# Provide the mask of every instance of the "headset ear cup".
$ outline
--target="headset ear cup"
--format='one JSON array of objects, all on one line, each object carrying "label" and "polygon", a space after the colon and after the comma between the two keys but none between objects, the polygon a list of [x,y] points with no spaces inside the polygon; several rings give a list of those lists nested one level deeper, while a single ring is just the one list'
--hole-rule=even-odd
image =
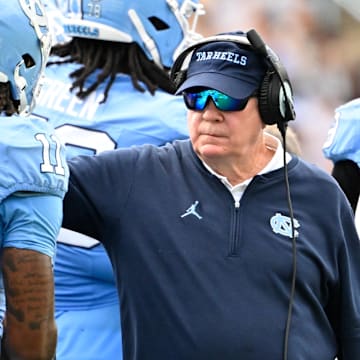
[{"label": "headset ear cup", "polygon": [[266,125],[272,125],[276,123],[276,119],[273,116],[273,111],[272,111],[269,97],[270,80],[271,75],[269,71],[267,71],[260,87],[258,102],[259,110],[262,120]]},{"label": "headset ear cup", "polygon": [[259,111],[262,119],[265,124],[268,125],[278,124],[287,120],[281,115],[280,108],[280,97],[281,83],[278,78],[273,71],[267,71],[262,82],[259,93]]}]

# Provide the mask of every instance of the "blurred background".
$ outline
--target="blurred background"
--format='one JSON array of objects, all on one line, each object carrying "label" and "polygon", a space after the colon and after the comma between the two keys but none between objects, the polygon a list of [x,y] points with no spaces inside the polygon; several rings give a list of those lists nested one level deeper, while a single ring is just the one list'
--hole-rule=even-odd
[{"label": "blurred background", "polygon": [[356,97],[360,97],[360,0],[246,0],[202,0],[207,14],[200,17],[197,30],[205,36],[227,31],[240,30],[247,31],[254,28],[264,40],[278,55],[288,71],[292,83],[297,117],[295,121],[288,124],[298,133],[303,158],[330,172],[333,165],[322,155],[322,147],[334,118],[334,109],[341,104]]}]

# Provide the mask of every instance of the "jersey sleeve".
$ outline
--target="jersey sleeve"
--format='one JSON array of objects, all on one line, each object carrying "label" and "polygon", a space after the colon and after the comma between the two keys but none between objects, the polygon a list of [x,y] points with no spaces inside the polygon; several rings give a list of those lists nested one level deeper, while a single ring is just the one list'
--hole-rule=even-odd
[{"label": "jersey sleeve", "polygon": [[335,163],[341,160],[350,160],[356,163],[360,168],[360,98],[349,102],[339,107],[335,111],[335,117],[334,122],[328,133],[328,137],[323,146],[323,152],[326,158],[331,160]]},{"label": "jersey sleeve", "polygon": [[10,195],[16,192],[29,192],[44,193],[53,195],[63,198],[67,190],[69,173],[65,156],[65,148],[55,135],[54,130],[46,121],[34,118],[15,116],[8,119],[3,119],[0,123],[1,142],[0,143],[0,202]]},{"label": "jersey sleeve", "polygon": [[20,249],[25,249],[37,251],[53,258],[55,253],[56,245],[56,239],[61,226],[62,218],[62,200],[59,196],[44,194],[30,194],[27,196],[17,196],[16,194],[8,197],[0,204],[0,216],[2,220],[2,247],[12,247]]}]

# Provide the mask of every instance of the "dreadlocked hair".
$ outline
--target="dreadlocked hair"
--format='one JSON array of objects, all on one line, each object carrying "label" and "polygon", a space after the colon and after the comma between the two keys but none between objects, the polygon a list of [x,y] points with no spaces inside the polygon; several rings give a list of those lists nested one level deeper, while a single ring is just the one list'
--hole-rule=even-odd
[{"label": "dreadlocked hair", "polygon": [[17,112],[18,104],[19,106],[19,101],[16,101],[12,99],[10,88],[10,82],[2,83],[0,81],[0,114],[5,113],[6,116],[10,116]]},{"label": "dreadlocked hair", "polygon": [[[135,42],[129,43],[124,43],[81,38],[74,37],[69,43],[55,45],[52,49],[50,54],[63,58],[62,60],[49,61],[47,65],[67,63],[78,63],[84,65],[69,75],[74,79],[72,84],[71,91],[77,89],[76,95],[81,99],[85,98],[108,78],[102,102],[106,101],[108,94],[117,74],[121,73],[130,75],[134,88],[141,92],[149,91],[153,96],[158,88],[159,88],[171,94],[175,94],[175,88],[169,76],[168,69],[161,69],[153,62],[148,59],[139,45]],[[85,84],[88,77],[98,70],[100,70],[96,80],[86,88]],[[139,83],[141,82],[146,85],[146,89]]]}]

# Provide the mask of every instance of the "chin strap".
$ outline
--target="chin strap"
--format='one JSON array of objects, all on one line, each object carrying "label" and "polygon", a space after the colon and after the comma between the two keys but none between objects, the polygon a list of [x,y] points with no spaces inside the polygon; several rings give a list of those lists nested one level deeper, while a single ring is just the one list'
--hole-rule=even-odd
[{"label": "chin strap", "polygon": [[26,113],[30,112],[29,111],[29,106],[26,95],[26,88],[28,85],[26,79],[20,75],[20,68],[21,66],[25,66],[24,61],[25,60],[21,60],[16,66],[14,72],[14,81],[18,92],[20,103],[18,109],[19,114]]}]

